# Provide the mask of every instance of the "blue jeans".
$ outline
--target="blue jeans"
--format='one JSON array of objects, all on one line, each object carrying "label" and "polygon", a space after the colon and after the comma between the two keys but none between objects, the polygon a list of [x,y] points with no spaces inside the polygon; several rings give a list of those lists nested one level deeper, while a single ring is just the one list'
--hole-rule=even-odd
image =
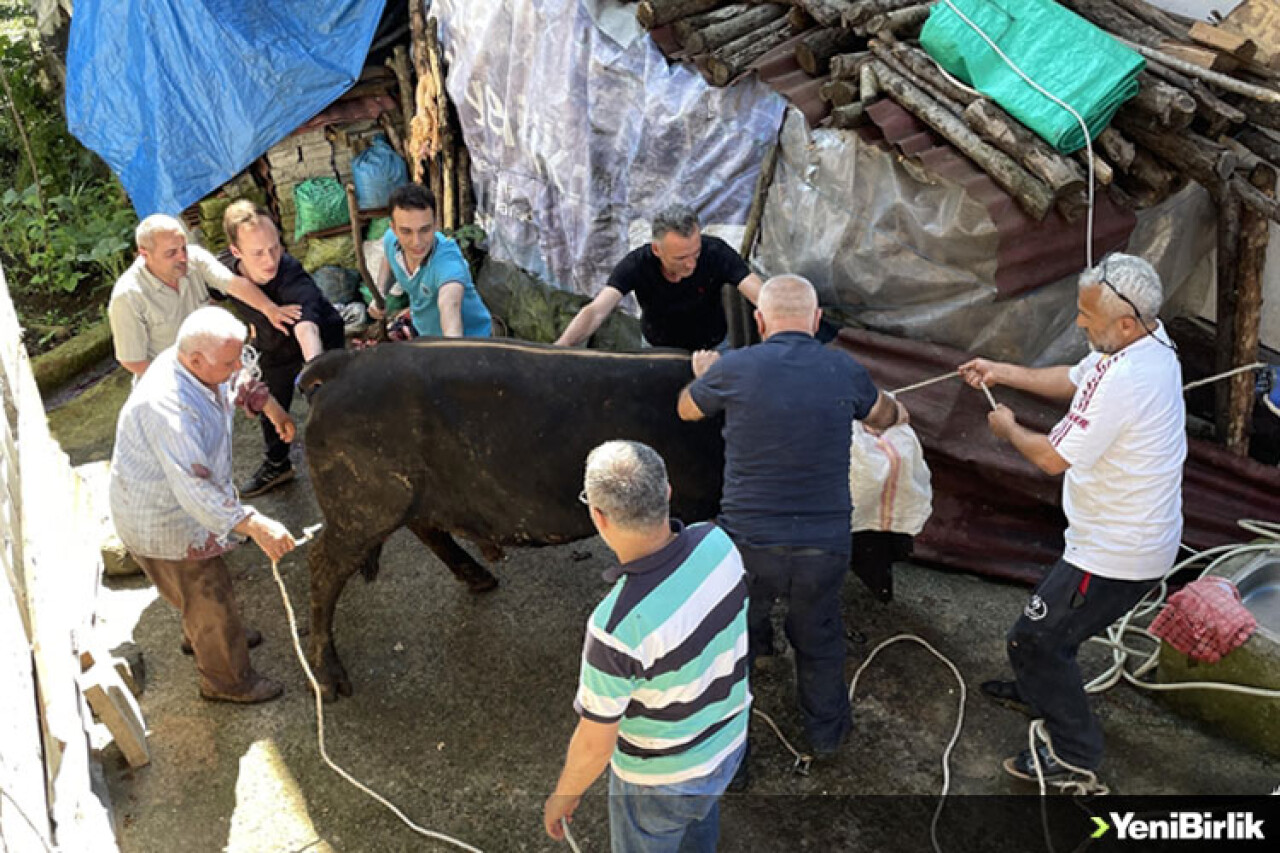
[{"label": "blue jeans", "polygon": [[715,853],[719,833],[719,798],[727,787],[743,757],[745,742],[709,775],[684,782],[666,785],[640,785],[624,781],[611,771],[609,785],[609,803],[612,853]]}]

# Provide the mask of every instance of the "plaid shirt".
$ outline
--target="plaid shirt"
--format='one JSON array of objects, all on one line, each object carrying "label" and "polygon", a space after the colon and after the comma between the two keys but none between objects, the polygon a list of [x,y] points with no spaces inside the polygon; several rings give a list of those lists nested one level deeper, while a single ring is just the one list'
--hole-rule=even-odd
[{"label": "plaid shirt", "polygon": [[232,418],[235,410],[228,398],[227,385],[211,391],[178,361],[176,346],[161,352],[134,388],[119,417],[110,478],[110,505],[117,532],[127,548],[138,556],[172,560],[212,558],[242,541],[231,530],[252,511],[241,503],[232,482]]}]

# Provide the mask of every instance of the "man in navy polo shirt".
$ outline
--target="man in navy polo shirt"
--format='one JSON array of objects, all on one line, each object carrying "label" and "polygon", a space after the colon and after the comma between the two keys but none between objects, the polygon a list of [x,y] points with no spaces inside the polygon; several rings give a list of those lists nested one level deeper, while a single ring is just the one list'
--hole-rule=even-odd
[{"label": "man in navy polo shirt", "polygon": [[789,600],[785,629],[796,658],[798,696],[810,748],[819,758],[834,754],[852,726],[844,676],[845,645],[839,594],[849,565],[852,509],[849,482],[851,427],[855,419],[878,431],[906,421],[906,409],[876,388],[865,369],[846,353],[827,349],[814,338],[821,315],[813,285],[799,276],[783,275],[764,283],[755,316],[763,343],[722,354],[705,350],[693,354],[694,381],[681,392],[677,406],[681,419],[693,421],[725,412],[725,473],[719,525],[727,531],[742,554],[749,581],[748,627],[752,659],[774,651],[770,611],[779,596]]}]

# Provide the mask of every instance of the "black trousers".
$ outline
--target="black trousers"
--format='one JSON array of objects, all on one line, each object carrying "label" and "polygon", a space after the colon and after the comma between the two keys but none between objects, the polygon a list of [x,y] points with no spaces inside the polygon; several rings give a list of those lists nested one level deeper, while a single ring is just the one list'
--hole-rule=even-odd
[{"label": "black trousers", "polygon": [[1103,757],[1103,736],[1100,724],[1090,707],[1077,659],[1080,646],[1088,638],[1100,633],[1133,607],[1159,581],[1123,581],[1098,577],[1060,559],[1035,589],[1023,613],[1007,634],[1007,650],[1021,696],[1045,722],[1056,754],[1070,764],[1090,770],[1098,768]]},{"label": "black trousers", "polygon": [[[262,366],[262,380],[268,387],[272,396],[285,411],[289,410],[294,394],[296,378],[304,364],[302,360],[287,362]],[[288,459],[290,445],[282,440],[266,415],[259,415],[264,440],[266,460],[274,464],[280,464]]]},{"label": "black trousers", "polygon": [[787,547],[756,548],[738,543],[748,577],[749,602],[748,609],[749,653],[752,663],[757,656],[773,653],[772,604],[779,598],[788,599],[785,632],[795,652],[798,697],[807,738],[814,751],[827,752],[838,747],[852,726],[844,670],[846,652],[841,610],[841,589],[849,567],[849,555],[811,548]]}]

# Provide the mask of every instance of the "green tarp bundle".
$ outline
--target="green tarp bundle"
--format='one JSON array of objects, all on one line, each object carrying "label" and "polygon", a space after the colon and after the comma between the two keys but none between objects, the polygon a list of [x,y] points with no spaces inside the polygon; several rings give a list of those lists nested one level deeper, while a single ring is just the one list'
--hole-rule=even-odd
[{"label": "green tarp bundle", "polygon": [[1085,137],[1075,116],[1028,85],[948,4],[953,4],[996,43],[1005,54],[1035,82],[1080,113],[1094,138],[1105,128],[1119,107],[1138,92],[1138,75],[1144,66],[1143,58],[1089,22],[1051,0],[941,0],[935,4],[919,38],[923,47],[945,70],[985,94],[1062,153],[1071,153],[1085,146]]}]

